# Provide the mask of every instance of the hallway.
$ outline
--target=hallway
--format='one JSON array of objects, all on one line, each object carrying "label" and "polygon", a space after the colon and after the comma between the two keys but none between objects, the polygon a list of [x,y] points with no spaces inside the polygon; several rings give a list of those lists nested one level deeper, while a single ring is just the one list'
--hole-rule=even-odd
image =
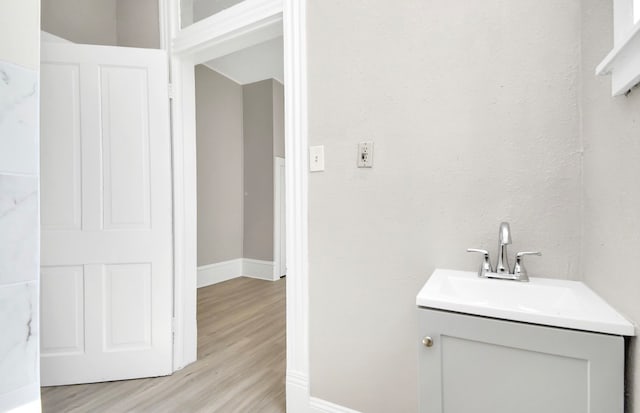
[{"label": "hallway", "polygon": [[246,412],[285,413],[285,368],[286,348],[285,325],[285,279],[273,282],[242,277],[198,289],[198,361],[167,377],[46,388],[42,389],[43,413],[80,412],[112,413],[123,412],[207,412],[242,413]]}]

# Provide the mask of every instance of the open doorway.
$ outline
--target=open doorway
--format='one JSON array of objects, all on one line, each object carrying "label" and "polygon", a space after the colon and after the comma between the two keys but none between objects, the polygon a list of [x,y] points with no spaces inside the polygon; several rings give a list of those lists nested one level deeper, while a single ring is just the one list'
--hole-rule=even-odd
[{"label": "open doorway", "polygon": [[[255,278],[262,278],[269,279],[269,281],[259,281],[263,284],[278,285],[280,295],[274,295],[272,299],[265,300],[266,295],[264,291],[257,290],[255,297],[261,298],[252,300],[262,305],[266,302],[279,302],[284,307],[284,281],[274,281],[284,274],[284,258],[281,258],[280,264],[275,265],[284,250],[282,246],[283,237],[278,241],[273,238],[276,234],[276,227],[284,235],[283,227],[275,222],[279,220],[283,224],[282,216],[284,212],[281,207],[280,213],[276,213],[278,202],[281,206],[285,203],[274,194],[277,192],[284,193],[282,185],[277,190],[276,183],[281,183],[284,179],[276,178],[277,174],[282,172],[282,161],[276,160],[271,152],[271,169],[268,173],[262,171],[256,174],[260,177],[270,174],[272,183],[271,194],[272,205],[271,212],[271,232],[270,236],[272,241],[270,245],[272,255],[252,255],[256,258],[245,257],[245,246],[243,240],[243,249],[240,258],[241,269],[239,275],[249,275]],[[113,407],[126,409],[128,395],[137,396],[141,395],[127,386],[133,382],[113,382],[96,385],[83,385],[74,387],[71,393],[76,395],[81,394],[86,394],[87,406],[94,410],[104,408]],[[161,403],[150,405],[139,397],[133,401],[136,408],[143,406],[160,406],[168,401],[156,398],[152,395],[166,395],[171,392],[167,391],[176,387],[168,381],[177,378],[181,383],[192,380],[196,374],[201,374],[197,377],[206,377],[206,373],[211,373],[210,369],[193,364],[171,377],[156,379],[150,379],[136,380],[138,389],[145,389],[146,400],[150,397],[154,399],[152,403]],[[239,341],[254,348],[254,357],[267,360],[269,374],[273,374],[275,370],[280,369],[277,375],[277,386],[267,388],[268,392],[277,395],[279,401],[275,403],[277,408],[283,408],[284,404],[284,321],[284,309],[282,310],[280,336],[274,339],[270,334],[269,339],[262,340],[267,344],[278,343],[282,349],[278,357],[264,356],[255,351],[255,343],[243,336]],[[189,401],[203,404],[211,392],[210,383],[204,379],[201,387],[189,386],[191,392],[181,392],[179,406],[189,406]],[[267,80],[249,83],[247,95],[253,95],[256,89],[264,93],[265,84],[271,87],[271,116],[274,117],[274,107],[273,102],[278,100],[276,96],[283,86],[275,80]],[[72,401],[76,406],[81,401],[81,397],[70,397],[70,393],[58,392],[54,389],[43,396],[45,409],[52,405],[47,403],[47,399],[51,400],[57,397],[58,402]],[[248,400],[244,391],[255,391],[255,379],[251,388],[241,387],[237,388],[240,393],[235,393],[228,388],[230,397]],[[226,364],[228,360],[223,357],[229,355],[227,347],[227,352],[220,349],[212,354],[217,354],[219,362]],[[240,347],[240,354],[244,360],[256,360],[243,351],[249,347]],[[255,326],[264,326],[265,318],[258,316]],[[244,216],[246,203],[243,198],[243,238],[246,225]],[[241,287],[246,302],[249,288],[245,285]],[[263,184],[258,184],[255,193],[266,188]],[[64,407],[52,407],[49,411],[64,410]],[[222,298],[232,295],[228,291],[221,294]],[[237,375],[242,373],[231,369],[227,371]],[[200,329],[200,337],[206,336],[204,329]],[[69,280],[77,280],[79,276],[69,276]],[[264,312],[268,312],[265,307],[258,307]],[[60,394],[56,397],[50,398],[55,392]],[[102,386],[100,390],[96,390],[96,386]],[[263,206],[256,209],[268,209]],[[261,218],[260,224],[264,225],[263,219]],[[220,397],[221,402],[224,402],[224,397]],[[167,403],[178,403],[174,400]],[[257,382],[262,382],[262,376]],[[260,236],[265,237],[264,231]],[[277,248],[281,252],[274,252]],[[264,402],[263,398],[258,402]],[[219,302],[224,300],[213,300]],[[271,129],[275,129],[273,124]],[[238,396],[241,392],[243,396]],[[221,385],[220,390],[224,389]]]},{"label": "open doorway", "polygon": [[212,368],[212,393],[219,393],[220,399],[212,402],[221,411],[256,411],[285,412],[285,360],[286,356],[285,271],[283,252],[285,233],[282,229],[284,209],[284,89],[282,83],[282,36],[195,66],[196,151],[197,159],[197,260],[198,264],[197,321],[198,340],[196,364],[205,363]]}]

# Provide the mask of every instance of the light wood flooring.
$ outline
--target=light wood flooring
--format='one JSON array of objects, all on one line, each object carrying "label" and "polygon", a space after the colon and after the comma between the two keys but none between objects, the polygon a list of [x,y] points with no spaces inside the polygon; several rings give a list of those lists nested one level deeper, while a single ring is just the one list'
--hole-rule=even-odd
[{"label": "light wood flooring", "polygon": [[243,278],[237,278],[198,290],[198,361],[167,377],[46,388],[42,389],[43,413],[76,412],[155,412],[285,413],[285,279],[274,282]]}]

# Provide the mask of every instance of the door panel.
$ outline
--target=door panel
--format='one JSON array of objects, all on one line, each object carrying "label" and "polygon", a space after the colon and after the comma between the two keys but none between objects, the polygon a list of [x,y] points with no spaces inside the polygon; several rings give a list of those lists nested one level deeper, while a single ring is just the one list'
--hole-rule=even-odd
[{"label": "door panel", "polygon": [[125,350],[151,348],[151,336],[151,266],[149,262],[144,264],[118,264],[105,266],[103,280],[106,286],[103,290],[105,314],[104,334],[105,338],[105,351],[121,351]]},{"label": "door panel", "polygon": [[[41,76],[44,81],[41,84],[41,94],[58,103],[41,112],[41,122],[43,126],[41,130],[41,151],[48,155],[41,158],[41,204],[48,206],[41,211],[41,225],[43,229],[51,230],[56,229],[79,230],[81,226],[81,167],[80,114],[79,65],[42,65]],[[56,138],[52,140],[53,130]]]},{"label": "door panel", "polygon": [[158,50],[67,44],[46,44],[42,46],[41,84],[42,142],[41,162],[42,186],[42,342],[41,372],[43,385],[68,384],[164,375],[172,373],[172,242],[169,114],[167,87],[166,53]]},{"label": "door panel", "polygon": [[[104,206],[105,216],[104,229],[135,228],[148,228],[150,222],[149,187],[149,131],[147,107],[148,95],[147,87],[148,79],[146,70],[126,67],[109,67],[101,69],[102,91],[101,95],[103,159],[104,189]],[[122,164],[131,166],[123,169]]]},{"label": "door panel", "polygon": [[44,356],[64,354],[69,355],[74,354],[78,355],[84,353],[84,272],[82,266],[60,266],[56,267],[42,267],[40,283],[41,289],[41,354]]}]

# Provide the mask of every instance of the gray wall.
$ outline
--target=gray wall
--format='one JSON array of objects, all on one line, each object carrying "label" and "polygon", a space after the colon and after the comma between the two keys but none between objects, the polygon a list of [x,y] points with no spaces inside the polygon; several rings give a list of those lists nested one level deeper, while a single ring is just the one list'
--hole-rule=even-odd
[{"label": "gray wall", "polygon": [[284,156],[284,95],[282,85],[272,79],[242,86],[203,66],[196,66],[196,105],[198,192],[198,265],[202,266],[238,258],[247,258],[273,261],[273,195],[273,155]]},{"label": "gray wall", "polygon": [[199,21],[221,11],[237,4],[243,0],[193,0],[193,22]]},{"label": "gray wall", "polygon": [[243,257],[243,87],[203,66],[197,66],[195,70],[196,100],[197,168],[198,218],[198,265],[205,265]]},{"label": "gray wall", "polygon": [[274,124],[273,109],[273,80],[266,80],[243,86],[244,118],[243,116],[244,135],[244,258],[273,261],[273,216],[274,212],[273,161],[274,142],[273,137]]},{"label": "gray wall", "polygon": [[42,30],[61,37],[76,43],[107,45],[117,45],[116,9],[116,0],[42,0]]},{"label": "gray wall", "polygon": [[[581,99],[584,148],[583,229],[583,264],[585,280],[591,287],[633,322],[640,323],[640,278],[634,262],[640,251],[640,186],[637,181],[640,174],[640,89],[636,89],[627,97],[610,97],[611,77],[597,77],[593,75],[595,67],[611,48],[613,43],[611,1],[585,0],[582,4],[582,94]],[[628,387],[634,396],[629,401],[628,412],[640,413],[640,402],[637,397],[640,392],[639,366],[637,361],[640,351],[634,339],[630,354],[628,377]]]},{"label": "gray wall", "polygon": [[160,48],[159,19],[159,9],[158,0],[116,0],[117,34],[117,46],[123,46],[149,48]]},{"label": "gray wall", "polygon": [[[311,395],[368,413],[417,412],[416,325],[415,296],[435,267],[476,270],[480,259],[465,252],[466,247],[488,247],[495,256],[499,221],[511,221],[514,240],[511,250],[540,249],[544,257],[529,260],[528,268],[533,275],[577,279],[580,275],[580,196],[581,166],[578,100],[578,64],[580,52],[580,1],[492,0],[479,2],[387,1],[352,2],[329,0],[308,3],[309,137],[311,145],[325,145],[326,171],[309,176],[310,353]],[[375,141],[374,169],[356,169],[356,147],[359,140]]]},{"label": "gray wall", "polygon": [[8,411],[19,406],[30,405],[25,411],[38,411],[40,398],[39,379],[39,304],[38,300],[39,280],[39,195],[38,191],[39,135],[39,87],[38,83],[40,60],[40,5],[38,0],[22,0],[18,1],[0,1],[0,58],[0,76],[3,80],[0,84],[0,128],[0,411]]},{"label": "gray wall", "polygon": [[273,152],[275,156],[284,158],[285,154],[284,137],[285,139],[284,122],[284,85],[276,80],[272,80],[273,84],[273,101],[272,105],[273,111]]},{"label": "gray wall", "polygon": [[76,43],[153,48],[159,48],[160,42],[159,31],[158,0],[42,0],[42,30],[66,39]]}]

